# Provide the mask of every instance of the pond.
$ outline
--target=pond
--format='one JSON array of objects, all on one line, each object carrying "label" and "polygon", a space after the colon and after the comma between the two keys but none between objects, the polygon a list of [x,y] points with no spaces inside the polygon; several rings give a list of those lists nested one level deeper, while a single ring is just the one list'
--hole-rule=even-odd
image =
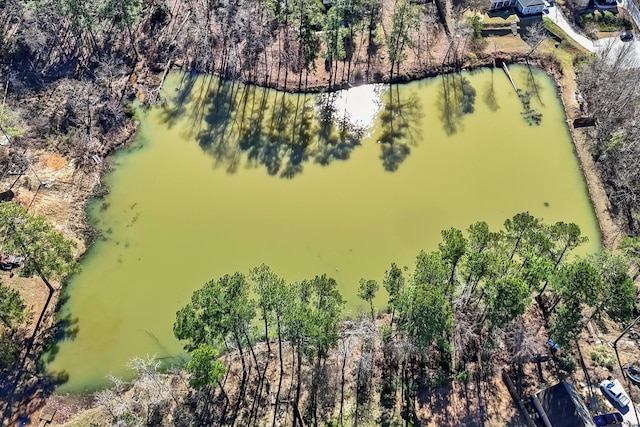
[{"label": "pond", "polygon": [[[324,273],[335,277],[347,302],[345,315],[355,315],[366,307],[355,295],[360,277],[381,280],[392,261],[411,269],[418,250],[435,250],[443,228],[463,228],[482,219],[498,230],[505,219],[525,210],[548,221],[576,222],[590,239],[583,251],[595,251],[599,245],[598,228],[573,149],[562,108],[553,82],[546,74],[523,67],[511,67],[515,83],[522,91],[518,96],[502,69],[442,76],[397,86],[364,86],[331,95],[295,95],[222,81],[209,76],[171,74],[165,84],[165,105],[140,114],[141,125],[134,145],[113,157],[114,170],[105,178],[111,192],[91,205],[89,216],[103,235],[82,259],[83,271],[71,280],[62,315],[73,319],[74,338],[63,341],[48,370],[69,375],[59,391],[81,392],[105,385],[107,373],[129,376],[125,365],[131,357],[152,354],[173,364],[183,357],[180,344],[173,338],[172,327],[176,311],[188,302],[192,292],[208,280],[265,263],[290,282]],[[379,296],[376,307],[383,308],[385,299]]]}]

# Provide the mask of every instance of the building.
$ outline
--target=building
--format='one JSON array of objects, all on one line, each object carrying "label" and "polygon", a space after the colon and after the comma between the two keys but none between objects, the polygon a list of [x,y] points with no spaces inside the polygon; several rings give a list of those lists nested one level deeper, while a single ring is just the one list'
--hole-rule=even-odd
[{"label": "building", "polygon": [[489,10],[497,10],[511,7],[515,7],[522,15],[529,15],[541,13],[544,10],[545,6],[544,0],[490,0],[491,4]]},{"label": "building", "polygon": [[548,427],[597,427],[594,422],[590,413],[574,385],[563,381],[551,387],[541,391],[530,397],[542,422],[541,425]]},{"label": "building", "polygon": [[524,15],[528,15],[541,13],[545,7],[544,0],[516,0],[516,6],[519,12]]},{"label": "building", "polygon": [[490,0],[491,4],[489,10],[497,10],[505,8],[514,7],[515,7],[516,0]]}]

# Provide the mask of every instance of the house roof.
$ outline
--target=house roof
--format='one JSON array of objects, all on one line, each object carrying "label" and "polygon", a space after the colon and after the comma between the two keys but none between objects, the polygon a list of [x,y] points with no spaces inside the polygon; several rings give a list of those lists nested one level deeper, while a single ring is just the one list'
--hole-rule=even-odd
[{"label": "house roof", "polygon": [[536,394],[550,422],[553,427],[596,427],[592,417],[574,385],[563,381],[556,385],[541,391]]},{"label": "house roof", "polygon": [[525,8],[526,7],[539,6],[543,6],[545,5],[544,0],[518,0],[518,3],[520,3],[521,7]]}]

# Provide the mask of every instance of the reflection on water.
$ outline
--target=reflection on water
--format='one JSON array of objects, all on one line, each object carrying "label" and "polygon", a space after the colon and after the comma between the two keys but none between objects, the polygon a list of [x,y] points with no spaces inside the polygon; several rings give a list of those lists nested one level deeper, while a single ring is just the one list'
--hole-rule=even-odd
[{"label": "reflection on water", "polygon": [[463,123],[463,117],[474,112],[476,91],[464,74],[449,74],[441,76],[442,85],[438,105],[441,113],[440,117],[445,131],[447,135],[451,135],[461,130]]},{"label": "reflection on water", "polygon": [[520,80],[525,82],[525,90],[537,99],[541,106],[544,107],[544,102],[542,96],[542,92],[545,90],[545,86],[538,83],[539,77],[534,73],[534,69],[529,67],[524,67],[520,71]]},{"label": "reflection on water", "polygon": [[[326,166],[337,160],[347,160],[378,120],[383,130],[376,136],[381,148],[380,157],[384,170],[395,172],[422,138],[420,126],[422,107],[415,92],[404,90],[401,86],[367,85],[340,91],[315,95],[279,93],[232,81],[223,81],[215,77],[183,74],[173,93],[166,95],[163,110],[163,119],[170,128],[180,119],[190,122],[185,139],[195,139],[203,150],[213,158],[215,166],[224,168],[228,173],[235,173],[244,161],[248,167],[264,167],[270,175],[292,178],[303,172],[304,163],[311,162]],[[470,82],[467,73],[445,74],[435,79],[441,83],[436,102],[442,127],[449,137],[464,129],[464,117],[475,112],[477,90]],[[544,108],[541,93],[540,74],[529,67],[513,67],[516,71],[516,79],[524,85],[516,91],[522,105],[522,116],[529,125],[540,124],[543,114],[532,105],[531,98]],[[491,68],[489,80],[482,85],[484,105],[492,112],[498,111],[495,84],[495,70]],[[499,71],[502,81],[505,76]]]},{"label": "reflection on water", "polygon": [[[127,374],[124,366],[130,357],[155,354],[164,360],[179,361],[183,351],[171,332],[175,314],[206,281],[264,263],[291,282],[325,273],[336,279],[347,302],[346,314],[355,315],[368,306],[357,298],[358,280],[363,277],[381,280],[392,262],[411,268],[418,250],[435,250],[442,229],[453,227],[464,229],[474,222],[484,220],[497,230],[507,217],[526,210],[548,222],[576,222],[592,240],[586,251],[598,246],[598,230],[571,145],[563,112],[550,78],[536,71],[533,75],[537,90],[528,89],[529,70],[511,67],[517,87],[532,93],[530,107],[544,114],[541,124],[532,127],[522,118],[523,104],[503,72],[490,70],[433,78],[391,88],[380,86],[337,94],[321,96],[284,94],[204,76],[170,75],[165,83],[166,105],[142,114],[136,148],[116,155],[113,172],[107,178],[111,193],[91,206],[90,216],[103,235],[83,259],[83,271],[71,281],[63,315],[78,321],[69,327],[76,330],[63,341],[49,370],[70,374],[61,391],[79,391],[105,384],[106,373]],[[382,308],[385,297],[380,294],[375,307]]]},{"label": "reflection on water", "polygon": [[372,127],[381,107],[380,94],[384,89],[383,85],[364,85],[346,90],[342,90],[326,94],[322,94],[318,95],[318,102],[319,108],[332,109],[332,116],[340,120],[348,121],[349,125],[361,130],[363,132]]},{"label": "reflection on water", "polygon": [[378,118],[380,131],[377,137],[377,142],[382,145],[382,152],[380,156],[386,171],[396,171],[401,163],[405,161],[411,151],[410,146],[417,146],[421,135],[421,122],[422,118],[420,101],[415,92],[404,93],[401,97],[400,87],[396,85],[386,89],[383,107]]},{"label": "reflection on water", "polygon": [[173,94],[169,94],[163,108],[163,116],[170,126],[182,116],[190,123],[185,138],[196,140],[201,148],[214,159],[214,166],[223,168],[230,173],[235,173],[242,164],[248,167],[264,167],[270,175],[292,178],[302,172],[304,163],[311,161],[325,166],[335,161],[348,159],[352,150],[358,146],[366,128],[370,127],[375,116],[378,90],[374,87],[357,88],[354,93],[343,91],[321,97],[280,93],[231,81],[223,81],[212,76],[200,77],[185,75]]},{"label": "reflection on water", "polygon": [[489,81],[485,82],[484,87],[484,91],[483,100],[488,109],[492,112],[496,112],[500,107],[497,101],[496,94],[495,78],[494,74],[496,71],[492,68],[490,71],[490,77]]}]

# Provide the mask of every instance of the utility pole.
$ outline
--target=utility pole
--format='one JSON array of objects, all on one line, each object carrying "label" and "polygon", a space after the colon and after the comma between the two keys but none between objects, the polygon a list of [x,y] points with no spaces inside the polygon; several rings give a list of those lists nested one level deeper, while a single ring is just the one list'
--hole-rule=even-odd
[{"label": "utility pole", "polygon": [[614,349],[621,370],[623,374],[624,374],[622,365],[619,356],[617,349],[617,344],[620,339],[639,321],[640,321],[640,316],[638,316],[632,323],[628,325],[616,339],[611,343],[610,344]]},{"label": "utility pole", "polygon": [[[628,375],[625,375],[619,356],[617,348],[617,344],[620,339],[640,320],[640,315],[634,321],[625,328],[622,332],[611,344],[614,349],[623,377],[626,377],[627,386],[631,385],[630,384]],[[632,407],[636,416],[636,422],[640,421],[636,407],[631,400]]]}]

